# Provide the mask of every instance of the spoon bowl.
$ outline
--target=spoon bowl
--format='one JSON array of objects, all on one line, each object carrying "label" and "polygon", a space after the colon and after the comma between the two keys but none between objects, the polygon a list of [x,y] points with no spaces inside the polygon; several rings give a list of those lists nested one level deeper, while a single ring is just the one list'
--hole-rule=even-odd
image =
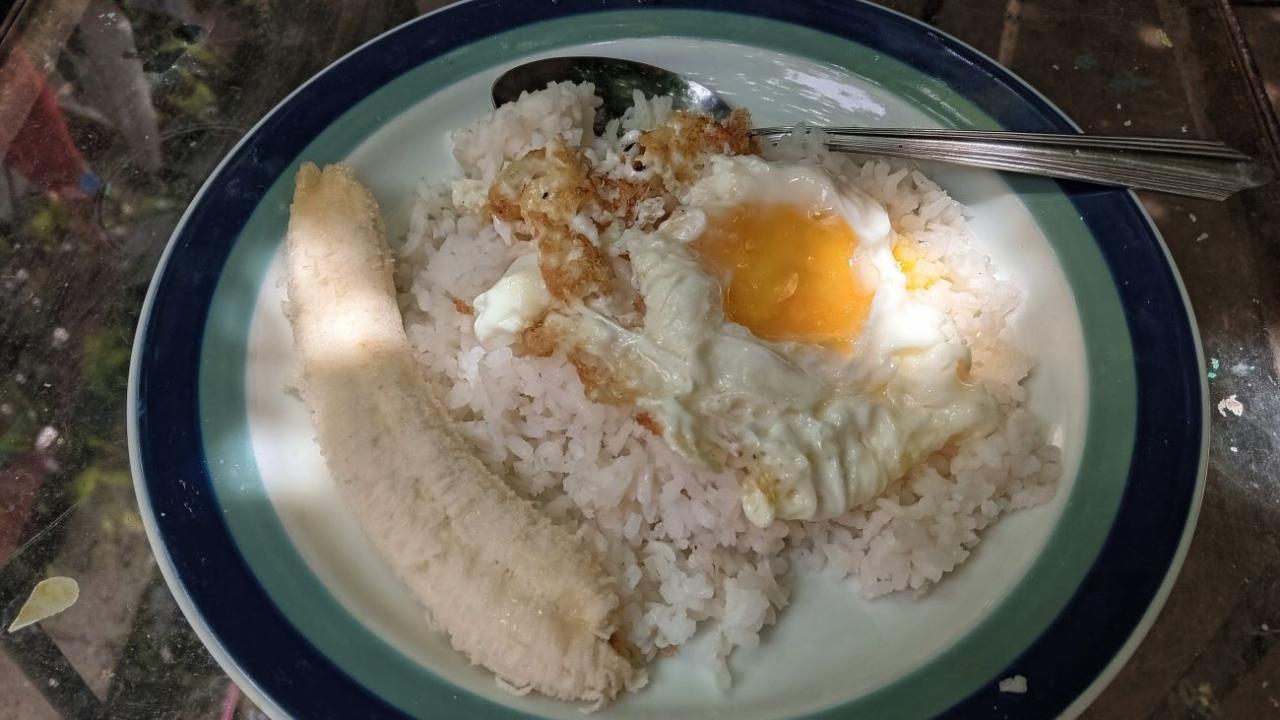
[{"label": "spoon bowl", "polygon": [[572,56],[548,58],[519,65],[506,71],[494,82],[491,92],[495,107],[517,100],[525,92],[531,92],[545,88],[549,83],[565,81],[593,83],[596,95],[604,101],[596,114],[594,127],[596,134],[601,134],[609,120],[620,117],[634,103],[634,92],[639,91],[648,96],[672,96],[674,108],[704,112],[719,120],[727,116],[732,109],[717,93],[674,72],[645,63],[608,57]]}]

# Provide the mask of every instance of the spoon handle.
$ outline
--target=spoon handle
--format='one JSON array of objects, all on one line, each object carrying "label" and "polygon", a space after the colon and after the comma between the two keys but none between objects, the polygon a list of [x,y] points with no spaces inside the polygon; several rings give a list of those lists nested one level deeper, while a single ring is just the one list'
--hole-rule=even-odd
[{"label": "spoon handle", "polygon": [[[1218,157],[1241,160],[1250,160],[1248,155],[1221,142],[1201,139],[1140,136],[1075,135],[1066,134],[920,128],[822,127],[815,128],[828,135],[864,137],[888,137],[892,138],[970,140],[1042,146],[1063,146],[1085,149],[1148,150],[1172,154]],[[795,129],[792,125],[753,129],[752,134],[765,137],[789,134]]]},{"label": "spoon handle", "polygon": [[1196,153],[1184,146],[1179,152],[1138,147],[1083,147],[1073,144],[965,139],[852,135],[828,135],[825,139],[828,148],[838,151],[939,161],[1021,173],[1128,187],[1217,200],[1222,200],[1241,190],[1265,184],[1270,179],[1263,167],[1244,156]]}]

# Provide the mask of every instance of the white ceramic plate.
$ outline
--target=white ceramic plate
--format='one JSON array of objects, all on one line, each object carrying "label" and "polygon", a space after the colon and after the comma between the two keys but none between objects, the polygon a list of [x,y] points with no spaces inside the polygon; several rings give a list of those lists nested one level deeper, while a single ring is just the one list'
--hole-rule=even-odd
[{"label": "white ceramic plate", "polygon": [[[188,616],[224,666],[272,714],[492,716],[500,710],[577,718],[573,705],[506,694],[421,622],[421,609],[374,552],[330,482],[302,404],[285,392],[295,365],[279,285],[279,257],[294,169],[301,160],[348,162],[380,199],[391,232],[403,232],[414,185],[454,173],[447,132],[489,110],[488,87],[501,70],[540,55],[594,54],[633,58],[679,71],[751,109],[758,124],[819,123],[1067,130],[1067,122],[1031,90],[968,48],[880,8],[823,4],[690,2],[680,9],[570,3],[554,19],[496,0],[457,6],[394,30],[335,64],[284,102],[233,151],[192,205],[161,264],[139,332],[131,391],[131,435],[140,500],[162,566]],[[1031,402],[1065,452],[1063,483],[1053,503],[1002,519],[963,568],[923,598],[895,597],[866,602],[846,583],[802,575],[793,578],[794,600],[758,648],[734,653],[734,690],[719,693],[695,646],[654,664],[652,686],[607,708],[605,717],[776,717],[825,712],[878,716],[983,715],[994,705],[1022,716],[1053,716],[1087,693],[1155,609],[1184,547],[1202,480],[1203,390],[1194,327],[1164,249],[1130,194],[931,165],[925,170],[972,210],[972,228],[999,267],[1029,294],[1014,323],[1017,342],[1038,355]],[[1030,679],[1027,695],[1000,694],[997,681],[1018,673]],[[1083,631],[1104,637],[1086,648],[1073,641]],[[1171,437],[1184,440],[1181,453],[1159,452]]]}]

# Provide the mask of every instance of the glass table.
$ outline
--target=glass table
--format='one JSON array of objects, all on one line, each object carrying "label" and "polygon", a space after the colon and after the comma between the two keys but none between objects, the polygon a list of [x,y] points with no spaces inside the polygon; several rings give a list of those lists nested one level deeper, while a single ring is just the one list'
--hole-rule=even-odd
[{"label": "glass table", "polygon": [[[282,97],[334,58],[387,28],[444,3],[416,0],[365,3],[318,0],[17,0],[0,25],[0,383],[0,621],[6,627],[39,579],[56,575],[76,578],[82,594],[73,608],[17,633],[0,632],[0,714],[7,718],[253,718],[262,716],[223,675],[182,617],[158,572],[139,519],[128,467],[124,405],[131,341],[147,284],[171,230],[187,203],[225,152]],[[1280,319],[1280,190],[1275,183],[1221,203],[1142,194],[1173,253],[1193,302],[1209,364],[1213,432],[1208,487],[1194,543],[1167,606],[1126,668],[1087,713],[1089,718],[1280,717]],[[1280,85],[1280,4],[1210,0],[892,0],[888,5],[956,35],[1015,70],[1089,131],[1224,139],[1280,168],[1280,130],[1274,105]]]}]

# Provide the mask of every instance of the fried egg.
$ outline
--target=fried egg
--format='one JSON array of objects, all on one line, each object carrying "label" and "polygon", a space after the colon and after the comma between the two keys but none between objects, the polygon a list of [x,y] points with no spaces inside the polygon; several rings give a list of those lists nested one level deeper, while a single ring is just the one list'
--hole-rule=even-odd
[{"label": "fried egg", "polygon": [[654,230],[626,229],[616,241],[615,254],[629,258],[631,281],[644,306],[642,327],[627,327],[589,302],[560,315],[560,326],[576,349],[608,365],[671,447],[689,459],[713,468],[728,466],[743,470],[742,507],[749,521],[764,528],[777,520],[833,518],[881,494],[889,484],[951,441],[994,429],[997,408],[990,394],[965,382],[970,356],[946,317],[908,294],[908,279],[893,252],[893,233],[888,214],[878,202],[818,166],[766,160],[749,156],[714,156],[707,172],[678,195],[676,210]]},{"label": "fried egg", "polygon": [[[700,199],[695,188],[693,207],[700,209],[706,225],[690,245],[703,266],[721,283],[724,314],[763,340],[814,343],[848,351],[867,320],[878,276],[861,245],[860,236],[876,241],[888,235],[888,216],[850,206],[818,169],[793,166],[765,166],[759,162],[724,163],[730,181],[743,187],[729,188],[727,199]],[[703,193],[714,193],[717,189],[703,188]]]}]

